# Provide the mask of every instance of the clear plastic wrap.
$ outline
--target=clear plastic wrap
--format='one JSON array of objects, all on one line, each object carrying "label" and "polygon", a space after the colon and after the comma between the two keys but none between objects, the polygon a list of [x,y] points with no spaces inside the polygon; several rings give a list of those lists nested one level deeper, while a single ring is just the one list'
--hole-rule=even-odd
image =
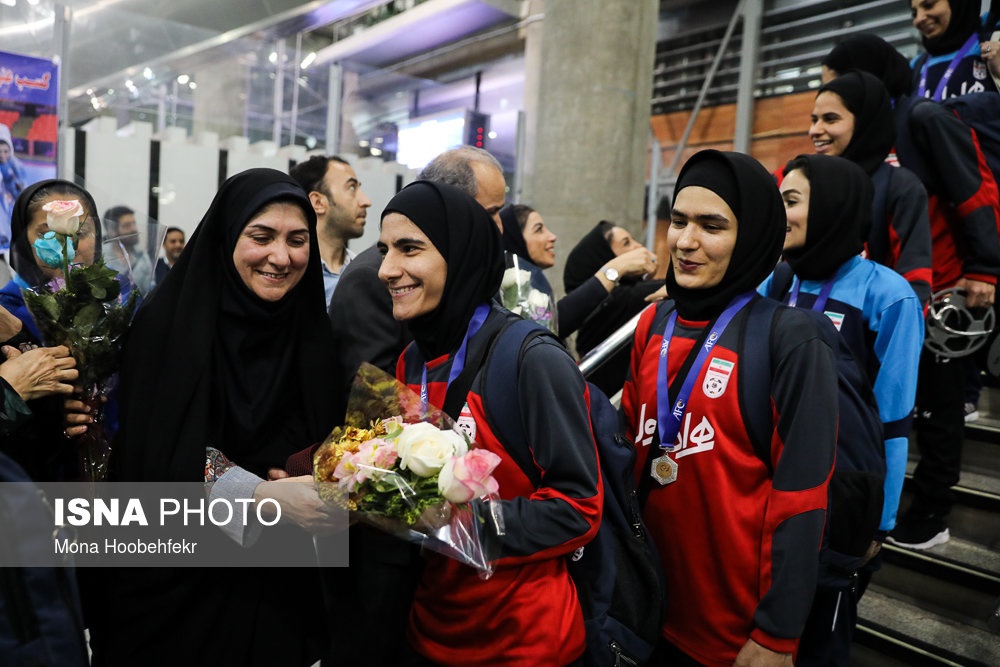
[{"label": "clear plastic wrap", "polygon": [[421,401],[415,392],[371,364],[363,364],[352,384],[345,424],[333,431],[314,455],[314,469],[321,496],[329,503],[343,504],[345,491],[352,517],[398,537],[457,560],[478,570],[484,579],[492,575],[496,544],[490,538],[504,533],[497,483],[491,473],[500,460],[496,454],[477,447],[440,409],[421,410]]},{"label": "clear plastic wrap", "polygon": [[79,398],[87,405],[94,420],[85,433],[73,439],[79,453],[81,472],[84,480],[93,482],[105,480],[110,453],[109,434],[105,432],[104,407],[108,395],[115,383],[123,337],[129,326],[141,295],[133,285],[127,265],[112,268],[104,260],[119,246],[117,239],[105,240],[99,253],[92,252],[94,232],[89,221],[79,227],[75,233],[65,234],[49,231],[34,243],[33,249],[40,265],[47,266],[48,282],[22,288],[22,295],[46,346],[66,345],[76,360],[79,377],[77,384],[83,389]]},{"label": "clear plastic wrap", "polygon": [[520,263],[517,255],[512,255],[514,267],[506,269],[503,276],[500,293],[503,305],[507,309],[523,318],[532,320],[558,334],[555,298],[549,293],[532,284],[532,272],[520,268]]}]

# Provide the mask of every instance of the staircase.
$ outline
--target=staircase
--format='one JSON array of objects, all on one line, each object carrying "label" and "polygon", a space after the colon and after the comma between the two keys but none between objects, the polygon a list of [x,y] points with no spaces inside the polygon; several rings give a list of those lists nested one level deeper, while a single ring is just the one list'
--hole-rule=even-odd
[{"label": "staircase", "polygon": [[[957,490],[957,502],[949,519],[950,542],[922,552],[886,545],[883,550],[883,564],[861,601],[851,664],[860,667],[918,665],[1000,666],[1000,564],[1000,388],[985,388],[980,403],[981,419],[966,426],[962,476]],[[908,507],[910,478],[918,456],[913,441],[901,508]]]}]

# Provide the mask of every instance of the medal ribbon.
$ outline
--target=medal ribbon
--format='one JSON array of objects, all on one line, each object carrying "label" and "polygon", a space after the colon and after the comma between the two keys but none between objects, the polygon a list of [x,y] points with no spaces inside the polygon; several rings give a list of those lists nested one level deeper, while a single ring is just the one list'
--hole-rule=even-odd
[{"label": "medal ribbon", "polygon": [[[969,53],[972,49],[979,41],[977,33],[973,33],[962,47],[953,58],[938,84],[931,99],[935,101],[942,101],[942,96],[947,84],[960,63]],[[930,56],[921,68],[921,75],[917,93],[918,97],[926,97],[927,89],[927,78]]]},{"label": "medal ribbon", "polygon": [[[451,386],[452,382],[459,376],[464,369],[466,358],[468,342],[480,329],[484,323],[490,311],[490,306],[484,302],[477,307],[469,323],[467,331],[458,350],[455,355],[447,382],[447,387]],[[429,404],[427,374],[427,364],[423,363],[422,377],[420,394],[421,408],[421,416],[426,417]],[[417,355],[421,354],[417,348]]]},{"label": "medal ribbon", "polygon": [[737,296],[711,326],[711,332],[698,351],[697,355],[682,384],[681,389],[672,407],[670,406],[668,372],[668,352],[677,317],[676,309],[669,317],[663,335],[663,341],[661,346],[657,382],[657,399],[658,429],[661,449],[672,452],[694,384],[712,349],[736,313],[751,300],[756,293],[751,291]]},{"label": "medal ribbon", "polygon": [[[824,282],[814,304],[812,306],[811,310],[818,312],[822,312],[832,290],[834,279],[832,277]],[[800,282],[797,276],[794,280],[788,305],[791,307],[796,307],[800,288]]]}]

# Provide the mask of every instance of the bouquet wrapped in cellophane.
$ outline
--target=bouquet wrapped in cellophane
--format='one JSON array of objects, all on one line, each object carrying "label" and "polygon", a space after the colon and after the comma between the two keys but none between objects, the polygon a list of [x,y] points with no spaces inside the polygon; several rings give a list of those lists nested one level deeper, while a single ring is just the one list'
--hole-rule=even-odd
[{"label": "bouquet wrapped in cellophane", "polygon": [[523,318],[532,320],[547,328],[554,333],[558,334],[556,305],[552,295],[534,285],[531,272],[521,268],[517,255],[513,255],[513,267],[506,269],[503,275],[500,292],[501,300],[504,307]]},{"label": "bouquet wrapped in cellophane", "polygon": [[117,241],[106,239],[99,244],[95,232],[96,221],[89,219],[78,200],[62,201],[50,201],[42,207],[49,230],[33,242],[33,250],[40,262],[50,269],[44,274],[49,281],[22,288],[23,297],[45,344],[53,346],[66,345],[77,362],[81,392],[80,399],[89,406],[94,420],[85,433],[75,438],[80,460],[81,474],[84,480],[93,482],[105,480],[110,452],[110,434],[105,432],[104,403],[114,384],[123,337],[130,324],[140,297],[139,291],[133,288],[127,266],[115,266],[109,251]]},{"label": "bouquet wrapped in cellophane", "polygon": [[477,448],[443,411],[434,408],[422,409],[420,396],[394,378],[370,364],[363,364],[352,384],[344,426],[334,429],[314,455],[315,476],[324,501],[343,504],[345,491],[351,516],[389,533],[455,559],[480,571],[482,578],[492,576],[495,546],[486,536],[504,534],[497,482],[491,475],[501,458],[488,450]]}]

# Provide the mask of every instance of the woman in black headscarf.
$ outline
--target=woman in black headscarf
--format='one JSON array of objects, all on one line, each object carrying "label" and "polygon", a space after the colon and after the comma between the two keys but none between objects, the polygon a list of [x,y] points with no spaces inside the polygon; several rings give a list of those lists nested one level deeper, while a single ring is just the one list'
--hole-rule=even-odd
[{"label": "woman in black headscarf", "polygon": [[849,36],[833,48],[821,62],[823,84],[827,83],[841,74],[854,70],[867,71],[881,80],[892,100],[911,93],[913,87],[912,72],[905,58],[882,38],[873,34],[864,33]]},{"label": "woman in black headscarf", "polygon": [[35,183],[24,190],[15,202],[11,220],[11,265],[17,275],[0,291],[0,304],[23,322],[32,342],[38,344],[42,339],[20,291],[24,288],[39,286],[62,274],[61,269],[49,267],[40,260],[33,248],[33,243],[47,233],[46,212],[41,209],[47,203],[59,200],[78,200],[86,213],[78,234],[75,263],[91,264],[101,254],[101,234],[96,205],[90,193],[70,181],[51,179]]},{"label": "woman in black headscarf", "polygon": [[[662,287],[664,281],[643,279],[655,271],[655,256],[631,236],[628,231],[607,221],[601,221],[584,236],[569,254],[564,271],[564,287],[568,294],[587,288],[588,283],[603,282],[610,290],[585,312],[576,340],[576,348],[580,357],[588,353],[648,305],[645,298]],[[631,347],[627,345],[593,371],[588,379],[610,396],[618,392],[625,381]],[[629,266],[628,272],[618,270],[617,266]]]},{"label": "woman in black headscarf", "polygon": [[931,241],[926,191],[918,178],[906,169],[892,167],[884,161],[892,149],[895,133],[892,108],[886,88],[877,77],[863,71],[850,71],[839,76],[820,87],[813,108],[810,135],[818,153],[846,158],[861,166],[871,178],[875,194],[872,200],[871,226],[862,230],[869,258],[894,270],[906,279],[922,302],[928,303],[931,291]]},{"label": "woman in black headscarf", "polygon": [[[859,231],[867,225],[872,189],[868,178],[858,166],[842,158],[813,155],[794,158],[786,167],[781,189],[789,225],[783,252],[789,267],[780,267],[760,288],[760,293],[784,299],[788,303],[828,314],[837,324],[837,328],[872,386],[881,418],[887,472],[884,483],[883,502],[868,509],[878,515],[855,517],[859,524],[878,523],[880,531],[864,558],[853,563],[861,578],[846,578],[834,568],[824,566],[796,664],[848,664],[857,603],[877,565],[865,567],[877,552],[886,534],[894,527],[906,467],[907,445],[917,386],[917,374],[923,342],[923,308],[905,280],[887,268],[859,256],[861,245]],[[844,431],[856,423],[841,414],[839,442],[866,441],[863,432],[854,438]],[[860,512],[865,504],[856,503]]]},{"label": "woman in black headscarf", "polygon": [[[772,176],[750,156],[704,149],[687,161],[678,178],[667,240],[671,258],[666,280],[670,298],[644,312],[635,335],[630,374],[621,404],[628,436],[638,447],[636,471],[641,493],[648,489],[644,518],[663,564],[669,594],[662,642],[649,664],[752,664],[764,658],[790,661],[814,593],[829,474],[833,464],[837,423],[837,376],[832,355],[808,313],[779,307],[771,316],[758,310],[768,306],[753,290],[771,271],[780,254],[786,221],[780,197]],[[769,346],[771,377],[745,373],[748,356],[763,352],[743,344],[752,325],[759,344]],[[763,419],[772,425],[770,441],[754,444],[747,423]]]},{"label": "woman in black headscarf", "polygon": [[997,52],[1000,44],[991,34],[998,24],[996,15],[980,16],[981,0],[909,0],[914,27],[921,33],[921,39],[926,52],[912,61],[914,87],[917,96],[942,101],[948,98],[973,93],[998,92],[997,84],[993,77],[1000,77],[1000,59]]},{"label": "woman in black headscarf", "polygon": [[[598,309],[623,278],[631,285],[642,276],[655,272],[655,256],[637,244],[630,248],[621,247],[621,251],[608,253],[601,249],[601,259],[596,262],[584,262],[586,269],[569,268],[577,263],[572,252],[566,269],[572,273],[571,286],[565,285],[566,295],[557,302],[558,320],[558,333],[563,337],[567,337],[578,330],[589,317]],[[508,258],[507,265],[511,266],[511,256],[515,255],[542,269],[554,266],[554,249],[557,238],[545,225],[543,219],[533,208],[523,205],[511,205],[501,210],[500,215],[503,226],[503,239]],[[538,272],[545,289],[551,294],[551,287],[544,275]],[[617,234],[628,236],[628,232],[618,227]],[[536,281],[535,272],[532,272],[532,283]]]},{"label": "woman in black headscarf", "polygon": [[[0,291],[0,305],[17,319],[6,318],[4,344],[16,347],[22,344],[38,345],[44,342],[22,295],[22,289],[40,286],[63,274],[61,269],[49,267],[38,258],[31,244],[48,232],[46,212],[41,209],[47,203],[58,200],[79,201],[85,212],[77,237],[75,263],[91,264],[100,254],[100,225],[96,223],[97,207],[91,195],[84,189],[69,181],[50,179],[33,184],[24,190],[15,202],[11,220],[11,263],[17,275]],[[0,447],[20,464],[33,479],[41,481],[68,481],[78,479],[78,467],[75,450],[63,435],[62,400],[54,397],[42,397],[28,402],[29,413],[16,421],[18,425],[0,436]],[[57,354],[58,358],[70,363],[66,348],[45,348],[48,355]]]},{"label": "woman in black headscarf", "polygon": [[[499,286],[504,267],[500,234],[480,205],[457,189],[440,183],[418,180],[393,197],[383,213],[379,246],[385,255],[379,274],[393,297],[393,316],[409,324],[415,341],[400,358],[396,376],[418,391],[425,387],[428,404],[439,406],[473,433],[479,445],[502,457],[494,475],[498,481],[506,532],[499,539],[499,558],[493,578],[482,582],[473,569],[442,556],[429,555],[412,607],[408,639],[414,653],[407,664],[495,666],[499,658],[521,664],[569,665],[584,651],[585,632],[575,587],[566,569],[566,556],[592,538],[598,526],[602,499],[594,440],[589,428],[587,386],[567,351],[550,339],[535,338],[519,351],[515,386],[494,386],[483,371],[483,358],[492,338],[514,316],[490,302]],[[511,400],[516,395],[533,471],[522,469],[485,415],[495,413],[494,401]]]},{"label": "woman in black headscarf", "polygon": [[[287,456],[322,439],[343,414],[342,380],[335,378],[315,227],[315,213],[300,186],[287,175],[271,169],[253,169],[231,177],[222,187],[169,275],[138,310],[125,347],[121,378],[121,429],[112,458],[112,477],[119,481],[203,482],[236,488],[236,497],[265,495],[281,500],[283,513],[302,526],[322,523],[322,504],[314,494],[301,504],[285,502],[295,485],[263,480],[281,476]],[[95,664],[129,664],[152,660],[173,664],[200,664],[210,651],[212,664],[247,665],[310,664],[320,657],[318,571],[304,568],[289,571],[236,568],[224,570],[124,568],[101,584],[104,609],[91,611],[99,626],[91,631]],[[288,539],[311,546],[309,534],[290,528]]]}]

